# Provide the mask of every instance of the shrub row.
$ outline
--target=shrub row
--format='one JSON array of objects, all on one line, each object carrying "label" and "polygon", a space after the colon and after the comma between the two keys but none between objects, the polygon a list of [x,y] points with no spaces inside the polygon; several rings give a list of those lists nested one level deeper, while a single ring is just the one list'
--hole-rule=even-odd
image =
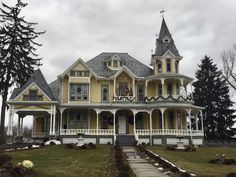
[{"label": "shrub row", "polygon": [[75,146],[77,145],[72,143],[70,144],[66,144],[66,147],[69,149],[96,149],[96,145],[92,143],[86,144],[81,145],[83,146]]},{"label": "shrub row", "polygon": [[167,147],[166,145],[166,150],[173,151],[184,151],[188,152],[192,151],[196,151],[196,148],[193,146],[186,146],[183,150],[181,149],[177,149],[177,146],[175,145],[168,145]]},{"label": "shrub row", "polygon": [[236,163],[236,161],[233,159],[222,159],[216,158],[218,159],[213,159],[209,160],[209,162],[207,163],[218,164],[231,165],[235,165]]}]

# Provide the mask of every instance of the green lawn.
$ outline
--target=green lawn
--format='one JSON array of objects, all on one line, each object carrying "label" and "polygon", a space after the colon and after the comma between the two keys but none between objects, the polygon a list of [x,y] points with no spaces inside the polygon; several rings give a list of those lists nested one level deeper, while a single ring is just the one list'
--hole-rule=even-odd
[{"label": "green lawn", "polygon": [[35,169],[40,175],[40,177],[99,177],[104,177],[106,173],[106,169],[107,163],[110,153],[110,148],[107,146],[97,146],[97,149],[68,149],[63,145],[50,146],[40,149],[12,152],[7,154],[12,156],[14,164],[23,160],[30,160],[35,164]]},{"label": "green lawn", "polygon": [[205,147],[197,148],[197,152],[190,152],[170,151],[164,150],[164,147],[150,146],[148,148],[157,154],[172,162],[183,169],[194,173],[198,175],[203,175],[201,176],[209,175],[220,176],[228,174],[230,172],[236,172],[236,165],[222,165],[210,164],[207,162],[211,159],[216,158],[216,154],[226,154],[227,159],[228,158],[234,158],[236,161],[236,148],[222,147],[224,148],[212,147]]}]

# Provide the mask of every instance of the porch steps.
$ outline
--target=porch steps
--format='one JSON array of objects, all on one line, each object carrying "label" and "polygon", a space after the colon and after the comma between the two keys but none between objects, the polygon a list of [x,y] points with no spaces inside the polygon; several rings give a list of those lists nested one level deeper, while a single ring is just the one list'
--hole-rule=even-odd
[{"label": "porch steps", "polygon": [[119,146],[135,146],[135,136],[133,135],[116,135],[116,140]]}]

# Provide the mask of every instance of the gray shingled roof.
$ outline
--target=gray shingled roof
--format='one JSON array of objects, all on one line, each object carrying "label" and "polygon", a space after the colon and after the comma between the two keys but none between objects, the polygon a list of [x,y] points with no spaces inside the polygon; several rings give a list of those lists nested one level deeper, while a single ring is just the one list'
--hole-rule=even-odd
[{"label": "gray shingled roof", "polygon": [[27,82],[20,88],[18,88],[14,89],[12,94],[10,98],[10,100],[15,98],[17,96],[24,90],[32,83],[34,82],[47,96],[53,100],[55,100],[55,99],[51,90],[49,87],[49,86],[46,81],[40,69],[39,69],[37,70],[36,70]]},{"label": "gray shingled roof", "polygon": [[90,60],[86,63],[98,76],[103,77],[109,77],[115,74],[116,74],[117,71],[116,70],[112,70],[107,67],[106,66],[105,61],[112,57],[112,56],[116,55],[122,60],[126,63],[123,64],[133,73],[137,76],[140,77],[146,77],[152,75],[153,73],[152,69],[140,62],[136,59],[132,57],[127,53],[109,53],[103,52],[105,53],[102,53]]},{"label": "gray shingled roof", "polygon": [[[178,51],[174,43],[174,40],[173,40],[168,28],[165,22],[164,18],[163,17],[162,25],[160,31],[159,36],[156,42],[156,44],[155,55],[160,56],[161,56],[166,53],[167,50],[169,50],[176,56],[180,56]],[[167,36],[171,39],[171,42],[169,43],[165,43],[164,44],[163,39],[166,35]]]},{"label": "gray shingled roof", "polygon": [[50,83],[49,86],[56,100],[60,100],[60,98],[61,94],[60,96],[61,90],[61,84],[59,80],[57,78],[56,80]]}]

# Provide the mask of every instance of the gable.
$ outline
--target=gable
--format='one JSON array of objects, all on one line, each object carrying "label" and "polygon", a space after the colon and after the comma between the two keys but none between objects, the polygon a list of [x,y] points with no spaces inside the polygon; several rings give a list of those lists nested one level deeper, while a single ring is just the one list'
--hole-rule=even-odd
[{"label": "gable", "polygon": [[[61,74],[57,77],[59,78],[64,77],[66,75],[71,76],[72,74],[72,78],[74,76],[78,76],[78,77],[82,76],[82,77],[86,76],[84,77],[89,77],[91,75],[95,75],[95,74],[89,67],[82,59],[79,59],[76,61]],[[86,73],[84,72],[85,70],[86,72]],[[72,72],[75,71],[74,73]],[[83,72],[80,72],[81,71]],[[76,72],[78,73],[75,73]]]},{"label": "gable", "polygon": [[50,100],[55,100],[55,99],[50,88],[49,87],[40,69],[37,69],[29,79],[22,87],[14,89],[14,90],[10,98],[10,100],[13,100],[26,90],[33,84],[35,84],[49,99]]},{"label": "gable", "polygon": [[[17,101],[51,101],[51,97],[50,99],[45,92],[35,83],[30,84],[27,88],[26,88],[17,95],[19,96],[17,96],[12,100]],[[32,97],[32,96],[37,96],[33,98]],[[34,95],[31,94],[34,93]]]}]

